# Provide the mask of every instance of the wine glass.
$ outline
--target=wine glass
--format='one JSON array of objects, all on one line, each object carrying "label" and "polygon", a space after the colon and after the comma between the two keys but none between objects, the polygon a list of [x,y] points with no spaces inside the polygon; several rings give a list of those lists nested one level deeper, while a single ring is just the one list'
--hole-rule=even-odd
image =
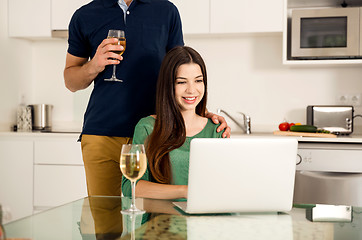
[{"label": "wine glass", "polygon": [[121,152],[120,163],[120,168],[123,175],[125,177],[131,181],[132,193],[132,202],[130,208],[126,210],[121,210],[122,214],[142,214],[146,212],[136,208],[135,203],[135,193],[136,181],[142,177],[146,170],[147,166],[147,159],[144,146],[143,144],[123,144]]},{"label": "wine glass", "polygon": [[[126,47],[126,43],[125,32],[122,30],[109,30],[108,34],[107,39],[113,38],[117,38],[118,40],[119,41],[113,44],[116,45],[122,45],[123,47],[123,51],[113,51],[114,53],[122,55],[124,52]],[[123,80],[117,79],[116,74],[116,64],[114,64],[113,67],[113,73],[111,77],[112,78],[104,79],[106,81],[112,81],[123,82]]]}]

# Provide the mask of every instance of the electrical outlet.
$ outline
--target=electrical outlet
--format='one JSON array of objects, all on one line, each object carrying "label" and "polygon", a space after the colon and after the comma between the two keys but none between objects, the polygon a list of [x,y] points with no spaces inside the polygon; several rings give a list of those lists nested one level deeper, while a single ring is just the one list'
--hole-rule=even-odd
[{"label": "electrical outlet", "polygon": [[343,94],[337,95],[337,99],[336,100],[337,104],[343,105],[347,105],[360,106],[362,105],[362,94],[360,93],[356,93],[352,94],[348,93],[348,94],[347,93]]},{"label": "electrical outlet", "polygon": [[349,96],[346,94],[341,94],[337,96],[337,104],[344,105],[348,105],[349,103]]},{"label": "electrical outlet", "polygon": [[350,99],[350,104],[354,106],[360,106],[361,104],[361,94],[351,94]]}]

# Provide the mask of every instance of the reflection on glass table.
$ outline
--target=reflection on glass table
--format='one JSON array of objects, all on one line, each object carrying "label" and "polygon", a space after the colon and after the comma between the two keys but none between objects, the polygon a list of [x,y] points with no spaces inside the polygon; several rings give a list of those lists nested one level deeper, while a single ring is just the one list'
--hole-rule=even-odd
[{"label": "reflection on glass table", "polygon": [[316,205],[296,205],[290,212],[282,213],[246,214],[241,213],[209,215],[183,215],[175,209],[171,201],[164,200],[136,199],[138,207],[146,211],[144,215],[122,215],[121,210],[129,208],[132,199],[123,197],[88,197],[12,222],[5,224],[4,228],[8,238],[25,238],[35,240],[91,240],[112,239],[116,240],[131,239],[253,239],[272,239],[295,240],[318,239],[329,240],[362,239],[362,207],[351,207],[352,222],[312,222],[307,219],[307,212]]}]

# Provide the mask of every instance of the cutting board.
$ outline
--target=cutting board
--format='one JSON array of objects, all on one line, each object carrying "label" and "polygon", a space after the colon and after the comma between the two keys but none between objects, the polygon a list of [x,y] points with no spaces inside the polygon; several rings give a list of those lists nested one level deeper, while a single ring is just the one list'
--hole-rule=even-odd
[{"label": "cutting board", "polygon": [[291,136],[296,136],[309,137],[313,137],[330,138],[334,138],[338,137],[334,134],[324,133],[317,133],[301,132],[283,131],[274,131],[273,133],[274,135]]}]

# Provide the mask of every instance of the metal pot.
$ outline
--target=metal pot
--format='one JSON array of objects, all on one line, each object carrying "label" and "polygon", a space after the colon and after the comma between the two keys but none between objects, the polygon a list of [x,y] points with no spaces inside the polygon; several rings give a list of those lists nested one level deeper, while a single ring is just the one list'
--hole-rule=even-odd
[{"label": "metal pot", "polygon": [[52,115],[53,105],[45,104],[36,104],[32,105],[28,105],[31,107],[32,111],[32,126],[33,130],[40,130],[51,131],[52,127]]}]

